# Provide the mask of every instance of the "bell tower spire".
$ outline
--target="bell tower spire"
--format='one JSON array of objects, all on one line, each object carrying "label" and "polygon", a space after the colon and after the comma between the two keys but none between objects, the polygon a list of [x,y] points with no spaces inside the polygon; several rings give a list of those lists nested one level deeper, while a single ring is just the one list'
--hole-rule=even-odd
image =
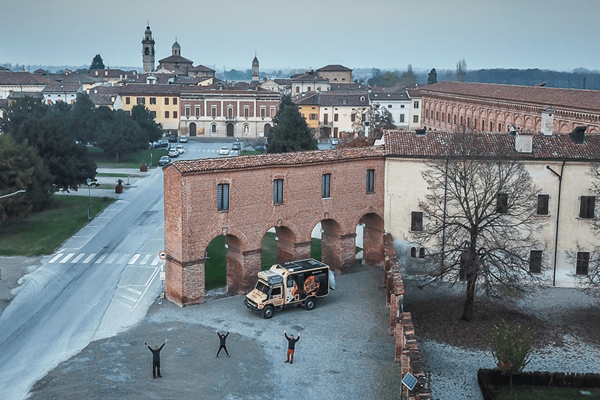
[{"label": "bell tower spire", "polygon": [[143,67],[143,72],[146,73],[152,72],[154,70],[155,58],[155,50],[154,48],[155,42],[152,36],[152,32],[148,23],[144,34],[144,38],[142,41]]}]

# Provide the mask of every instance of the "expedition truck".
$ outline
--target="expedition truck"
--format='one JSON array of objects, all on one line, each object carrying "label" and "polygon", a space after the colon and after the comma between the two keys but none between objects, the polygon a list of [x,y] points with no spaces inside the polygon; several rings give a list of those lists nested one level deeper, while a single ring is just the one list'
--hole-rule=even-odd
[{"label": "expedition truck", "polygon": [[303,306],[308,310],[312,310],[315,306],[317,299],[326,297],[329,293],[329,289],[335,289],[335,277],[328,265],[313,259],[306,259],[273,265],[269,270],[259,272],[255,288],[247,294],[244,302],[247,307],[254,311],[262,313],[263,318],[268,319],[272,317],[275,311],[290,307]]}]

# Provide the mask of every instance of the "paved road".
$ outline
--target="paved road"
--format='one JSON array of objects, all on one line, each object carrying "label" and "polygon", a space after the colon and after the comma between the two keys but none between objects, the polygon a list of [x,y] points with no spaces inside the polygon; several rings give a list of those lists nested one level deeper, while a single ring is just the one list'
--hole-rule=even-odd
[{"label": "paved road", "polygon": [[[77,353],[93,340],[109,337],[141,320],[152,302],[161,292],[161,282],[157,278],[161,264],[156,256],[164,247],[164,204],[162,168],[150,170],[144,179],[139,179],[133,188],[120,195],[118,200],[68,241],[54,254],[43,258],[41,267],[26,277],[27,282],[0,317],[0,389],[3,399],[24,399],[31,386],[59,363]],[[188,151],[181,158],[195,158],[215,156],[211,148],[218,149],[222,144],[217,142],[207,143],[193,142],[186,145]]]}]

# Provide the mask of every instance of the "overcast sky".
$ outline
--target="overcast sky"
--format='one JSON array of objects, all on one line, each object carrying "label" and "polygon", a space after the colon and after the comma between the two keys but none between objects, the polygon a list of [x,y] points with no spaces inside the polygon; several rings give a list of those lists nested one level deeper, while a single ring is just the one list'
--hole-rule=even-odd
[{"label": "overcast sky", "polygon": [[249,69],[256,51],[261,70],[289,68],[318,68],[330,64],[340,64],[352,68],[406,69],[409,63],[416,69],[455,69],[457,61],[465,58],[468,70],[487,68],[535,68],[569,71],[575,68],[600,69],[600,0],[302,0],[211,0],[0,0],[0,64],[89,66],[95,54],[101,54],[106,66],[142,67],[141,42],[146,25],[149,21],[156,43],[156,61],[171,55],[171,47],[176,38],[181,47],[181,56],[219,71],[225,69]]}]

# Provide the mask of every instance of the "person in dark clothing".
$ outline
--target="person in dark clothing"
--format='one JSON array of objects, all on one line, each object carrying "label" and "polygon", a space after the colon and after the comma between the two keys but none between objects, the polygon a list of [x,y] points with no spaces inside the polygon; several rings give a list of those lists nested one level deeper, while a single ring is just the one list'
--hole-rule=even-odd
[{"label": "person in dark clothing", "polygon": [[221,335],[217,329],[217,335],[219,336],[220,342],[220,346],[216,356],[217,359],[222,348],[223,349],[224,349],[227,355],[227,357],[230,357],[227,350],[226,345],[226,340],[229,334],[229,330],[226,335],[222,334]]},{"label": "person in dark clothing", "polygon": [[288,342],[287,359],[285,362],[286,363],[294,364],[293,363],[295,348],[295,343],[300,340],[300,334],[298,333],[296,340],[293,335],[290,335],[290,337],[288,337],[286,332],[284,329],[284,335]]},{"label": "person in dark clothing", "polygon": [[153,378],[155,379],[158,375],[158,378],[162,378],[160,371],[160,353],[163,348],[167,342],[166,338],[164,342],[160,347],[156,346],[155,346],[153,350],[145,341],[144,345],[148,347],[148,348],[153,354],[153,365],[152,369],[153,373]]}]

